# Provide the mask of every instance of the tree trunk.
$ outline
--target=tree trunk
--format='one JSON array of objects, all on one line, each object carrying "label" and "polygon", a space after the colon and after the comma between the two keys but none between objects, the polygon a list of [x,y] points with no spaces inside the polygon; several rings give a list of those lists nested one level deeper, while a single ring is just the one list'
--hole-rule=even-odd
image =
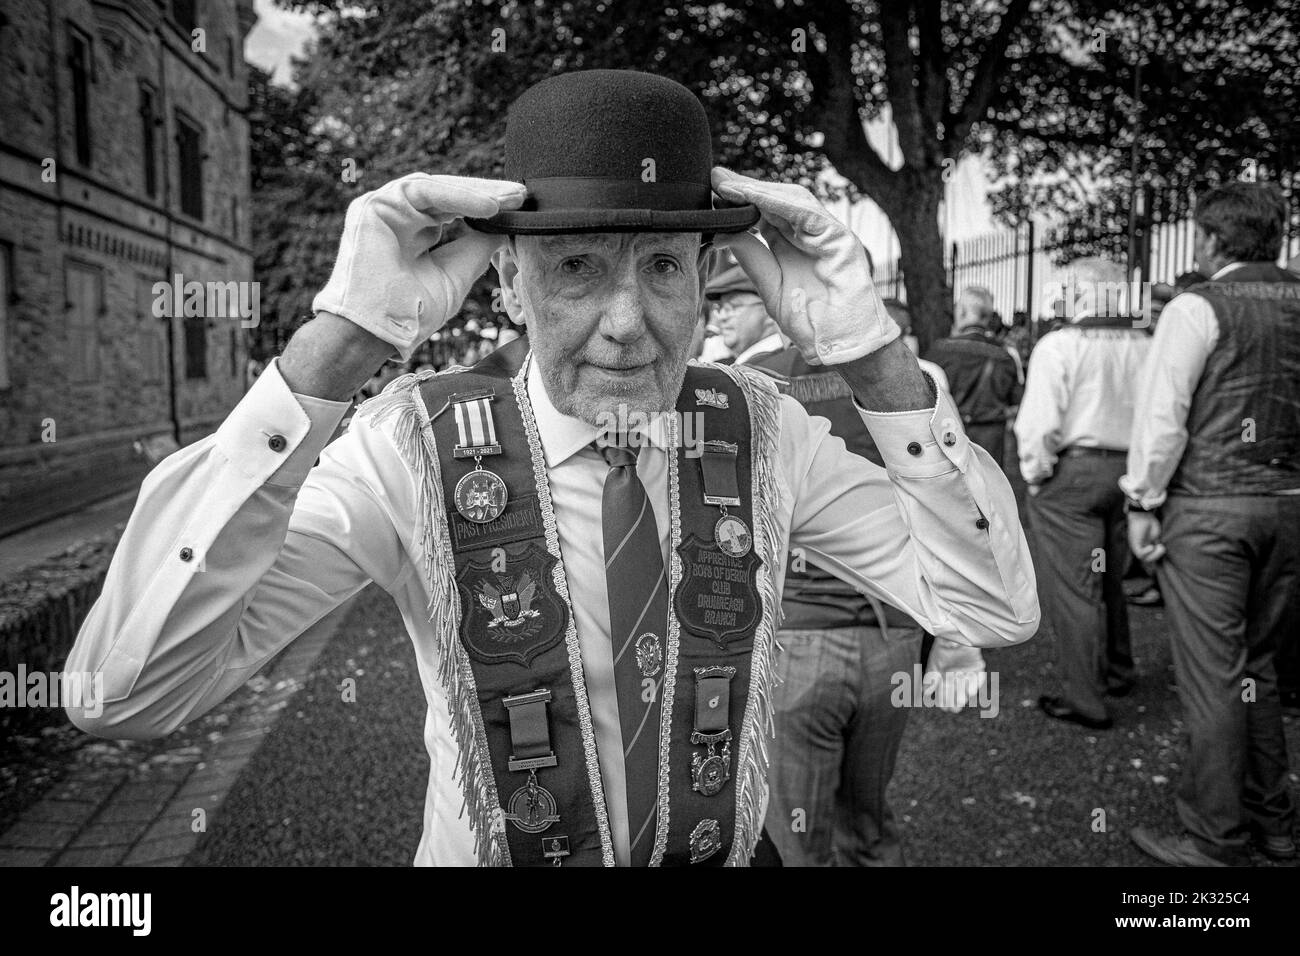
[{"label": "tree trunk", "polygon": [[898,201],[889,203],[885,210],[898,237],[907,303],[922,353],[937,339],[948,335],[952,320],[952,293],[944,266],[944,249],[938,223],[938,213],[944,186],[938,169],[931,174],[907,171]]}]

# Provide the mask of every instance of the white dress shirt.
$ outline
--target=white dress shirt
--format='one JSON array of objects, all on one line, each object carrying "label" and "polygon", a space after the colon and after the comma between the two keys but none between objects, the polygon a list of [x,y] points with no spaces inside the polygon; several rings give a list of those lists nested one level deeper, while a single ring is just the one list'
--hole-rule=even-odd
[{"label": "white dress shirt", "polygon": [[755,356],[786,349],[786,341],[780,332],[774,332],[760,339],[736,355],[734,365],[743,365]]},{"label": "white dress shirt", "polygon": [[1119,328],[1071,326],[1048,333],[1038,342],[1030,357],[1024,392],[1014,427],[1022,476],[1029,485],[1044,482],[1053,474],[1059,451],[1070,446],[1125,450],[1128,446],[1142,367],[1151,347],[1151,337],[1142,332]]},{"label": "white dress shirt", "polygon": [[[69,712],[76,725],[102,736],[142,738],[165,735],[217,705],[300,633],[373,580],[393,596],[412,639],[427,705],[425,740],[431,762],[418,864],[474,864],[474,841],[454,771],[457,756],[420,563],[416,479],[393,443],[391,424],[377,425],[361,412],[343,436],[324,447],[347,405],[293,395],[272,362],[216,433],[168,457],[146,479],[98,600],[88,616],[67,664],[67,669],[103,673],[105,703],[99,719]],[[934,410],[863,414],[889,471],[850,454],[823,418],[811,418],[794,400],[781,399],[776,519],[783,538],[844,580],[908,612],[932,633],[974,646],[1003,646],[1032,637],[1040,621],[1034,574],[1010,485],[986,452],[968,442],[951,401],[941,394]],[[621,742],[610,645],[599,501],[608,467],[588,446],[597,430],[554,410],[534,364],[526,380],[546,460],[618,863],[629,859]],[[654,428],[638,463],[668,556],[667,455]],[[787,550],[773,578],[784,581]]]},{"label": "white dress shirt", "polygon": [[[1168,485],[1184,453],[1188,439],[1187,420],[1192,400],[1208,359],[1218,343],[1219,325],[1210,302],[1191,290],[1175,297],[1163,309],[1156,327],[1153,344],[1142,373],[1130,441],[1126,474],[1120,478],[1120,488],[1147,509],[1159,507],[1166,498]],[[1234,262],[1211,275],[1211,281],[1221,279],[1245,263]]]}]

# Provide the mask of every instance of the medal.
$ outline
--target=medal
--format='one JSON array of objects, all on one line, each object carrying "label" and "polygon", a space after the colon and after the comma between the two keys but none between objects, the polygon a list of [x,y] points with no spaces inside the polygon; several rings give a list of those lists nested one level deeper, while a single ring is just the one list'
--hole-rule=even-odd
[{"label": "medal", "polygon": [[752,546],[752,536],[749,529],[742,519],[726,513],[724,505],[723,514],[715,524],[714,533],[715,542],[723,552],[733,557],[742,557],[749,553]]},{"label": "medal", "polygon": [[[541,833],[560,819],[555,797],[538,782],[537,769],[557,766],[557,759],[551,749],[547,716],[547,705],[552,698],[549,690],[538,691],[504,698],[503,702],[509,714],[512,755],[507,765],[510,771],[528,771],[529,776],[525,784],[509,798],[504,817],[522,831],[528,833]],[[554,856],[553,860],[558,866],[562,856],[567,856],[567,838],[559,838],[564,840],[563,851]],[[545,858],[553,858],[545,848],[547,841],[543,841]]]},{"label": "medal", "polygon": [[509,498],[504,481],[496,474],[479,466],[459,479],[454,491],[454,500],[458,513],[467,520],[479,524],[485,524],[494,520],[502,513]]},{"label": "medal", "polygon": [[738,444],[721,441],[705,441],[701,453],[704,504],[719,505],[721,518],[715,524],[714,539],[720,550],[733,557],[743,557],[752,549],[752,534],[743,520],[728,513],[727,506],[738,507],[742,504],[739,496],[737,466]]},{"label": "medal", "polygon": [[690,860],[692,864],[704,861],[716,853],[722,845],[720,824],[714,819],[703,819],[692,830],[689,838],[690,854]]},{"label": "medal", "polygon": [[[729,726],[730,684],[736,673],[736,668],[731,666],[694,667],[696,682],[696,701],[694,725],[689,741],[694,745],[704,745],[707,750],[691,754],[692,790],[708,797],[718,794],[730,778],[730,742],[732,735]],[[720,744],[722,748],[720,753],[714,750]]]},{"label": "medal", "polygon": [[663,655],[658,636],[650,632],[645,632],[637,638],[635,648],[637,664],[644,678],[652,678],[658,675],[662,666]]},{"label": "medal", "polygon": [[474,458],[475,469],[462,477],[455,487],[453,498],[458,513],[468,521],[478,524],[486,524],[498,518],[505,509],[508,499],[508,492],[504,481],[495,473],[482,467],[482,456],[502,454],[502,450],[497,438],[490,403],[495,396],[491,389],[479,389],[469,392],[452,394],[450,401],[455,413],[458,439],[453,451],[454,458]]}]

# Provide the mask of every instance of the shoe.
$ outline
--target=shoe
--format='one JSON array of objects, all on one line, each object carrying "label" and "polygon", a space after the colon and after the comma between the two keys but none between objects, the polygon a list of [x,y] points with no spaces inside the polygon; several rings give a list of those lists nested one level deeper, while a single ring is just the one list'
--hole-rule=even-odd
[{"label": "shoe", "polygon": [[1140,591],[1130,594],[1126,594],[1127,603],[1137,606],[1150,607],[1163,606],[1163,598],[1158,588],[1153,585]]},{"label": "shoe", "polygon": [[1143,827],[1135,827],[1130,830],[1130,836],[1134,844],[1147,855],[1167,865],[1174,866],[1209,867],[1227,867],[1233,865],[1209,855],[1200,849],[1189,835],[1162,835]]},{"label": "shoe", "polygon": [[1284,835],[1254,836],[1251,843],[1259,852],[1269,859],[1277,861],[1290,861],[1295,859],[1297,855],[1296,843],[1292,837]]},{"label": "shoe", "polygon": [[1056,697],[1044,695],[1039,697],[1038,704],[1041,710],[1050,717],[1056,719],[1074,723],[1093,730],[1106,730],[1113,728],[1113,721],[1108,717],[1100,719],[1092,718],[1071,709]]}]

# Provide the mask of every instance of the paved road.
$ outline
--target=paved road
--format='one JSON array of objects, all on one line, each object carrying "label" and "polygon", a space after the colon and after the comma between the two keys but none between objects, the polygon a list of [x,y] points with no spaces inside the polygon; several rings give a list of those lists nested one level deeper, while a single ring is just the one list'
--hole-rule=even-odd
[{"label": "paved road", "polygon": [[[1147,861],[1127,842],[1126,829],[1139,823],[1174,828],[1173,796],[1181,745],[1181,722],[1173,690],[1166,621],[1160,610],[1134,609],[1134,644],[1143,678],[1135,693],[1117,704],[1118,729],[1098,734],[1045,719],[1034,705],[1051,669],[1050,636],[988,655],[989,669],[998,672],[1001,710],[996,718],[981,718],[974,709],[954,716],[922,708],[912,714],[890,797],[902,824],[909,862],[919,865],[1144,865]],[[388,596],[374,590],[363,595],[272,733],[244,771],[190,862],[227,864],[404,865],[411,861],[420,835],[421,808],[428,765],[421,739],[424,702],[408,638]],[[1300,771],[1300,723],[1288,722],[1293,769]],[[349,677],[356,681],[356,703],[344,702],[340,684]]]}]

